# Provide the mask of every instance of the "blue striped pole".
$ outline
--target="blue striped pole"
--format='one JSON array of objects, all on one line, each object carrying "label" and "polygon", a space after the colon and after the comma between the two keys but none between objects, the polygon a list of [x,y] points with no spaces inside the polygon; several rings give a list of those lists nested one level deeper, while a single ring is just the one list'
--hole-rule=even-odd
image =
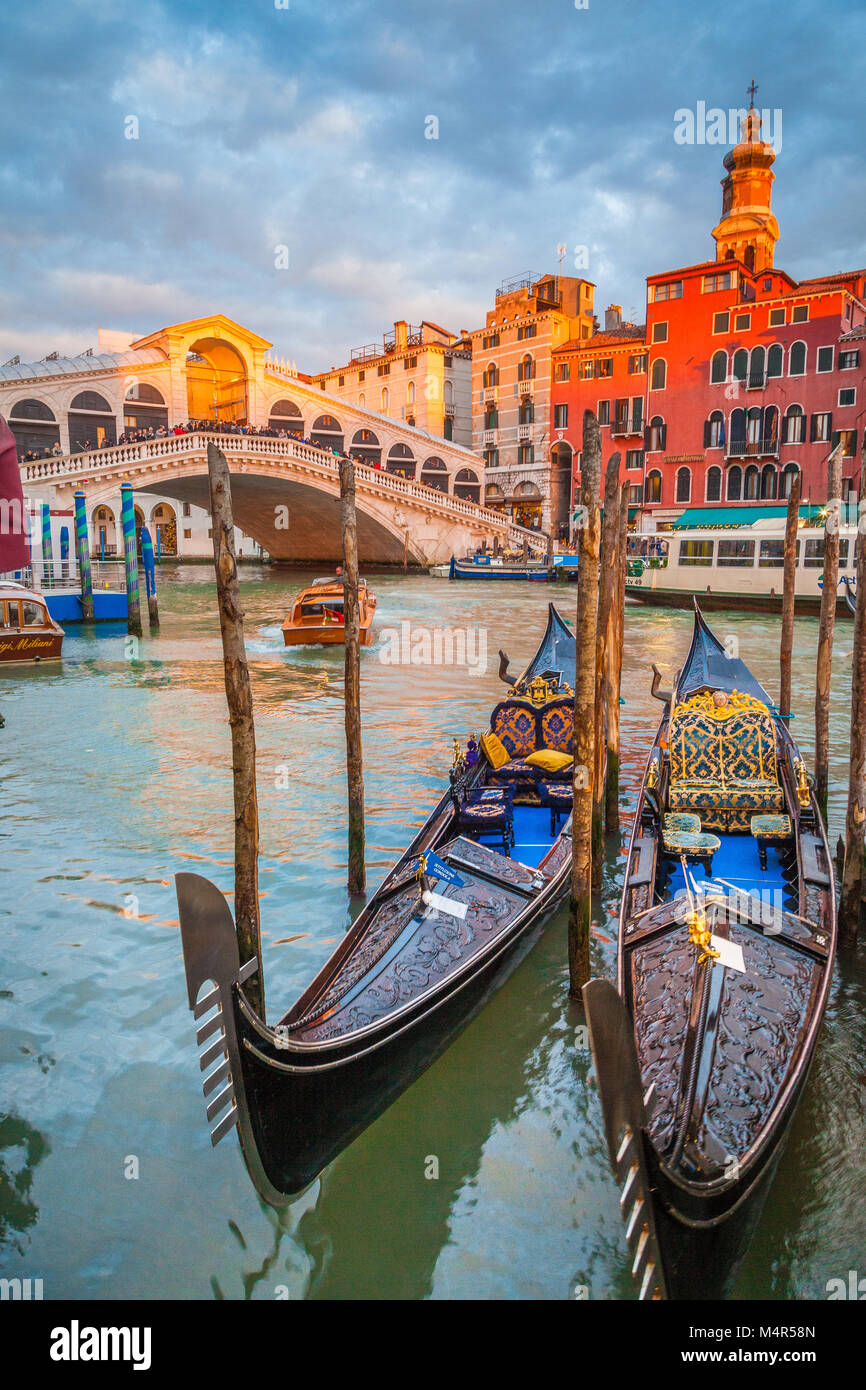
[{"label": "blue striped pole", "polygon": [[44,586],[52,586],[54,581],[52,540],[51,529],[50,504],[43,502],[41,508],[42,550],[43,582]]},{"label": "blue striped pole", "polygon": [[94,610],[85,496],[83,490],[76,490],[74,497],[76,546],[81,592],[82,617],[85,622],[94,622]]},{"label": "blue striped pole", "polygon": [[159,620],[156,587],[154,553],[153,545],[147,525],[142,525],[141,532],[142,564],[144,572],[150,624],[151,629],[159,628]]},{"label": "blue striped pole", "polygon": [[133,492],[131,484],[124,482],[121,486],[121,512],[125,561],[128,626],[128,633],[141,636],[142,631],[138,578],[138,569]]}]

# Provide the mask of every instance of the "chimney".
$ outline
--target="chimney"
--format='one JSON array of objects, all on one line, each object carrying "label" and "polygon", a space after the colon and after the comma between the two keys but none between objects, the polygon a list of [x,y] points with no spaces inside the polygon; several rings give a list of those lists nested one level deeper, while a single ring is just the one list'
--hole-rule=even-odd
[{"label": "chimney", "polygon": [[622,326],[622,306],[611,304],[605,311],[605,331],[616,329]]},{"label": "chimney", "polygon": [[408,328],[407,321],[398,321],[394,323],[395,337],[395,345],[397,350],[405,349],[407,345]]}]

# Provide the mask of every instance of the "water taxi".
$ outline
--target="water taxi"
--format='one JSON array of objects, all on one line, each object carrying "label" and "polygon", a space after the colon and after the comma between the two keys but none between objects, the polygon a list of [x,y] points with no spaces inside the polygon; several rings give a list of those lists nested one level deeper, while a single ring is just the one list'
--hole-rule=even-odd
[{"label": "water taxi", "polygon": [[50,615],[43,595],[15,581],[3,580],[0,584],[0,662],[5,664],[18,663],[35,663],[60,660],[64,630]]},{"label": "water taxi", "polygon": [[[774,516],[743,526],[724,525],[721,518],[716,526],[692,526],[632,538],[626,583],[626,594],[642,603],[690,608],[697,597],[703,609],[743,609],[778,612],[782,611],[785,517]],[[797,542],[795,611],[817,613],[820,609],[825,539],[824,522],[809,507],[809,515],[801,518]],[[854,577],[856,525],[842,522],[839,527],[840,544],[838,613],[850,616],[844,581]]]},{"label": "water taxi", "polygon": [[[343,644],[345,639],[344,588],[343,576],[339,575],[316,579],[298,595],[282,626],[285,645]],[[376,596],[370,592],[365,579],[361,578],[358,584],[358,593],[360,613],[360,644],[367,647],[372,643],[372,624],[377,602]]]}]

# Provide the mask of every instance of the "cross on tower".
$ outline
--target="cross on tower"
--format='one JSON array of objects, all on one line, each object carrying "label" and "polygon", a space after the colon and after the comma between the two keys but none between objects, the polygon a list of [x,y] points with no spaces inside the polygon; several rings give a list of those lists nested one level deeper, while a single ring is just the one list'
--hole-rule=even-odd
[{"label": "cross on tower", "polygon": [[750,97],[750,109],[754,108],[754,97],[758,89],[757,85],[755,83],[753,78],[750,86],[747,90],[747,93]]}]

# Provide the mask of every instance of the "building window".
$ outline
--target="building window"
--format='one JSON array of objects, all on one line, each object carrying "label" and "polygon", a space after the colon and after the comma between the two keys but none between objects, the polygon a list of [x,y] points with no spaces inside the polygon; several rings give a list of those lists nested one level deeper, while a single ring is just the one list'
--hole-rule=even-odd
[{"label": "building window", "polygon": [[798,465],[794,463],[788,463],[783,470],[782,479],[782,497],[787,499],[790,495],[794,477],[800,471]]},{"label": "building window", "polygon": [[415,369],[417,366],[417,355],[413,355],[404,359],[404,370]]},{"label": "building window", "polygon": [[703,276],[703,292],[708,293],[731,289],[731,272],[725,272],[718,274]]},{"label": "building window", "polygon": [[726,311],[722,312],[718,312],[713,315],[713,334],[725,333],[729,331],[730,321],[730,314]]},{"label": "building window", "polygon": [[806,304],[802,305],[798,305],[793,308],[791,320],[794,323],[807,322],[809,319],[809,306]]},{"label": "building window", "polygon": [[806,344],[800,340],[791,345],[789,356],[789,376],[795,376],[805,375],[806,370]]},{"label": "building window", "polygon": [[555,428],[566,428],[568,424],[568,404],[557,404],[554,409],[554,424]]},{"label": "building window", "polygon": [[732,376],[735,381],[746,381],[748,374],[748,367],[749,357],[748,352],[744,347],[735,351],[733,359]]},{"label": "building window", "polygon": [[781,377],[783,373],[784,350],[780,344],[774,344],[769,349],[767,356],[767,378]]},{"label": "building window", "polygon": [[534,338],[537,333],[537,325],[533,323],[527,325],[523,325],[518,328],[517,337],[518,341]]},{"label": "building window", "polygon": [[377,375],[380,377],[390,375],[390,364],[386,363],[387,364],[380,364],[377,368]]},{"label": "building window", "polygon": [[598,401],[597,410],[597,418],[600,426],[606,426],[610,424],[610,400]]},{"label": "building window", "polygon": [[634,484],[630,486],[628,502],[628,506],[638,506],[642,503],[643,497],[643,488],[641,484]]},{"label": "building window", "polygon": [[407,390],[407,400],[409,404],[414,405],[416,400],[416,390],[414,382],[409,382]]},{"label": "building window", "polygon": [[482,381],[485,389],[494,387],[498,385],[499,375],[497,366],[494,363],[490,363],[483,374]]},{"label": "building window", "polygon": [[184,539],[191,540],[191,529],[184,529],[183,532]]},{"label": "building window", "polygon": [[860,355],[859,350],[839,352],[838,366],[840,370],[848,370],[856,368],[859,366]]},{"label": "building window", "polygon": [[645,373],[647,368],[647,354],[637,354],[629,356],[628,361],[628,374],[638,374]]},{"label": "building window", "polygon": [[607,378],[613,375],[613,358],[602,358],[596,360],[595,367],[595,376],[598,378]]},{"label": "building window", "polygon": [[388,388],[383,388],[381,394],[381,409],[383,412],[387,412],[389,408],[389,393]]},{"label": "building window", "polygon": [[484,417],[484,430],[498,428],[498,412],[495,406],[490,406],[486,411]]},{"label": "building window", "polygon": [[749,386],[753,388],[762,388],[766,382],[766,355],[763,346],[756,346],[752,351],[750,359]]},{"label": "building window", "polygon": [[518,381],[529,381],[533,379],[535,375],[534,366],[532,358],[527,354],[518,365]]},{"label": "building window", "polygon": [[681,298],[683,293],[683,283],[682,280],[667,282],[654,285],[653,301],[658,302]]},{"label": "building window", "polygon": [[499,451],[494,447],[487,447],[484,452],[485,464],[487,468],[493,468],[498,466],[499,462]]},{"label": "building window", "polygon": [[365,375],[366,375],[364,370],[359,370],[358,375],[358,380],[359,384],[365,381]]},{"label": "building window", "polygon": [[483,336],[482,341],[482,346],[485,351],[500,345],[500,336],[498,332],[494,332],[494,333]]},{"label": "building window", "polygon": [[652,336],[652,343],[663,343],[668,341],[668,321],[653,323]]},{"label": "building window", "polygon": [[647,503],[660,503],[662,491],[662,474],[657,470],[653,470],[647,477],[645,487],[645,499]]},{"label": "building window", "polygon": [[534,444],[523,444],[518,447],[518,467],[531,466],[534,462]]},{"label": "building window", "polygon": [[660,358],[655,360],[652,367],[651,382],[651,389],[656,390],[660,390],[665,389],[666,383],[666,361]]},{"label": "building window", "polygon": [[830,412],[818,412],[811,415],[810,442],[830,443],[832,429],[832,416]]},{"label": "building window", "polygon": [[760,474],[756,465],[749,465],[746,469],[744,483],[744,496],[745,500],[758,500],[760,480]]},{"label": "building window", "polygon": [[345,384],[345,379],[344,375],[338,375],[338,386],[342,388]]},{"label": "building window", "polygon": [[711,362],[711,383],[716,384],[721,384],[725,383],[727,379],[728,363],[728,358],[726,350],[719,350],[713,354]]},{"label": "building window", "polygon": [[834,356],[834,349],[832,345],[828,346],[819,347],[817,351],[817,362],[816,369],[818,373],[830,372],[833,370]]},{"label": "building window", "polygon": [[709,502],[717,502],[721,500],[721,484],[722,476],[721,469],[717,466],[713,466],[707,470],[706,481],[706,500]]},{"label": "building window", "polygon": [[570,382],[570,363],[557,363],[555,370],[555,380],[558,382]]},{"label": "building window", "polygon": [[191,504],[188,502],[184,502],[182,505],[182,513],[185,518],[191,516]]},{"label": "building window", "polygon": [[805,436],[805,415],[801,406],[795,404],[787,408],[783,423],[782,442],[786,444],[800,444],[804,442]]},{"label": "building window", "polygon": [[585,380],[592,379],[594,372],[594,362],[591,360],[580,361],[579,368],[579,380]]},{"label": "building window", "polygon": [[856,449],[856,442],[857,434],[856,430],[850,429],[848,430],[837,431],[833,432],[831,447],[834,448],[841,443],[843,457],[848,458],[854,456]]},{"label": "building window", "polygon": [[675,501],[678,503],[689,503],[691,494],[691,470],[685,466],[678,469],[676,477],[676,482]]},{"label": "building window", "polygon": [[518,418],[520,424],[529,424],[534,422],[534,406],[532,400],[525,396],[520,403]]},{"label": "building window", "polygon": [[704,430],[704,448],[720,448],[724,443],[724,417],[722,411],[714,411],[705,423]]},{"label": "building window", "polygon": [[740,313],[735,315],[735,331],[746,331],[750,329],[750,324],[751,318],[750,313]]},{"label": "building window", "polygon": [[666,435],[666,426],[662,417],[657,416],[652,418],[645,430],[645,449],[649,451],[661,451],[665,449]]},{"label": "building window", "polygon": [[644,463],[644,451],[641,449],[626,450],[626,469],[631,471],[636,470],[642,470]]},{"label": "building window", "polygon": [[740,501],[742,493],[742,471],[739,465],[735,465],[729,469],[727,477],[726,497],[728,501]]},{"label": "building window", "polygon": [[853,406],[856,402],[856,388],[851,387],[847,388],[840,388],[838,394],[838,406]]},{"label": "building window", "polygon": [[774,308],[769,311],[769,327],[782,326],[786,323],[786,311],[784,307]]}]

